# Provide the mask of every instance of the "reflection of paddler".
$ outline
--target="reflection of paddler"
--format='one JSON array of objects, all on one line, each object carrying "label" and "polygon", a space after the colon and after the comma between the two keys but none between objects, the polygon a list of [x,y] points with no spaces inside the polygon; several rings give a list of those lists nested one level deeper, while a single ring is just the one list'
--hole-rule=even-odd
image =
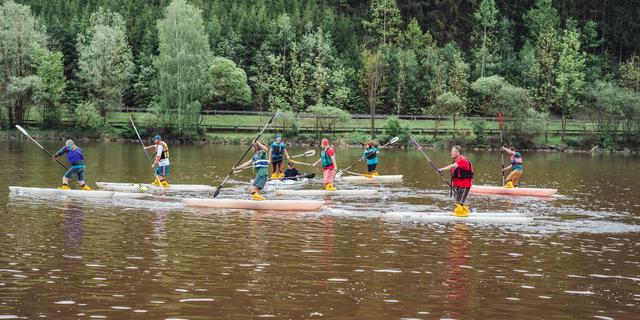
[{"label": "reflection of paddler", "polygon": [[[450,238],[447,268],[447,275],[446,284],[448,288],[447,300],[447,304],[453,307],[447,309],[457,309],[462,310],[466,309],[463,304],[465,303],[468,296],[469,279],[468,270],[463,266],[468,266],[470,261],[469,234],[469,228],[463,223],[456,223],[453,228]],[[460,314],[451,314],[454,318],[459,318]]]},{"label": "reflection of paddler", "polygon": [[268,148],[262,144],[258,140],[253,144],[253,148],[255,152],[254,156],[248,161],[234,168],[234,172],[238,172],[253,165],[256,175],[254,181],[252,185],[252,191],[251,200],[263,200],[267,199],[260,194],[263,189],[268,179],[268,171],[269,161],[267,155]]},{"label": "reflection of paddler", "polygon": [[452,179],[451,184],[455,194],[456,206],[454,210],[454,215],[464,217],[469,215],[470,211],[469,207],[465,203],[471,187],[474,174],[472,166],[470,162],[465,157],[461,155],[462,148],[456,145],[451,148],[451,156],[454,161],[451,165],[438,169],[439,172],[451,170],[451,177]]},{"label": "reflection of paddler", "polygon": [[68,184],[70,179],[75,177],[83,190],[88,191],[92,189],[86,185],[84,180],[85,168],[84,156],[81,148],[75,145],[73,141],[69,139],[65,143],[65,147],[61,148],[56,154],[53,155],[54,159],[62,155],[66,154],[66,158],[70,165],[70,167],[63,177],[62,180],[62,186],[58,189],[65,190],[71,190]]},{"label": "reflection of paddler", "polygon": [[328,139],[322,139],[321,144],[322,148],[321,155],[320,159],[315,162],[314,167],[321,163],[323,170],[324,190],[335,191],[336,189],[333,183],[336,172],[337,165],[335,153],[334,149],[330,147]]},{"label": "reflection of paddler", "polygon": [[519,179],[522,173],[523,169],[522,160],[522,156],[520,152],[515,151],[515,148],[511,149],[502,146],[502,150],[503,150],[509,154],[511,158],[511,164],[502,169],[503,171],[512,170],[506,179],[505,188],[512,188],[518,186]]}]

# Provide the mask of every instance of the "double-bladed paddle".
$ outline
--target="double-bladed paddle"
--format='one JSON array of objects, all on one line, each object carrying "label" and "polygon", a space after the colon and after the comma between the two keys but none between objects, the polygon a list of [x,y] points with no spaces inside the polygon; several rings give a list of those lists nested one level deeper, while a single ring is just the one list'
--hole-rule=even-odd
[{"label": "double-bladed paddle", "polygon": [[279,116],[280,112],[279,110],[274,113],[269,121],[261,130],[257,136],[250,145],[242,156],[238,161],[232,168],[228,174],[216,189],[213,196],[214,198],[218,196],[222,187],[234,172],[236,167],[239,165],[253,147],[253,146],[256,142],[262,135],[268,126]]},{"label": "double-bladed paddle", "polygon": [[62,163],[52,154],[35,140],[31,137],[25,129],[19,125],[16,125],[16,128],[22,133],[26,136],[32,141],[42,150],[48,154],[52,158],[61,166],[67,170],[68,170],[68,167]]},{"label": "double-bladed paddle", "polygon": [[[344,169],[339,169],[337,175],[336,173],[336,178],[338,178],[345,172],[349,173],[347,171],[360,162],[364,159],[365,159],[365,156],[364,156],[360,158],[355,162]],[[385,147],[398,141],[399,141],[399,137],[395,136],[397,137],[392,138],[390,141],[383,145],[378,148],[378,150],[379,150]]]},{"label": "double-bladed paddle", "polygon": [[451,191],[453,188],[450,182],[446,180],[444,176],[442,174],[438,169],[438,168],[424,151],[422,147],[415,139],[416,138],[411,137],[411,141],[412,143],[416,148],[418,150],[422,153],[432,167],[436,172],[449,187]]}]

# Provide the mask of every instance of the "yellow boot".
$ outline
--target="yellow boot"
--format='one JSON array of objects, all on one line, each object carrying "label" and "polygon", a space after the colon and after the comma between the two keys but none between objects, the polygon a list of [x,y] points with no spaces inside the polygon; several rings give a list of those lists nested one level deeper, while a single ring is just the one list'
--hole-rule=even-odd
[{"label": "yellow boot", "polygon": [[69,186],[64,184],[59,187],[57,188],[60,190],[71,190]]},{"label": "yellow boot", "polygon": [[462,204],[457,203],[455,208],[454,211],[454,215],[458,217],[467,217],[468,215],[468,214],[464,208]]},{"label": "yellow boot", "polygon": [[166,180],[165,180],[161,182],[162,187],[165,188],[169,188],[170,186]]},{"label": "yellow boot", "polygon": [[462,205],[464,210],[465,216],[467,216],[471,213],[470,208],[466,205]]},{"label": "yellow boot", "polygon": [[82,188],[82,190],[87,191],[92,191],[92,187],[91,189],[88,185],[85,184]]},{"label": "yellow boot", "polygon": [[160,184],[159,178],[156,178],[151,184],[155,186],[158,186],[159,188]]},{"label": "yellow boot", "polygon": [[332,183],[329,183],[325,184],[324,190],[329,191],[335,191],[337,190],[333,185]]},{"label": "yellow boot", "polygon": [[271,179],[277,179],[278,178],[278,174],[275,172],[273,172],[271,176]]},{"label": "yellow boot", "polygon": [[259,201],[266,200],[266,198],[259,194],[260,193],[255,192],[253,194],[252,192],[251,199],[254,200]]},{"label": "yellow boot", "polygon": [[504,188],[512,188],[514,187],[512,183],[512,181],[507,181],[505,185],[504,184]]},{"label": "yellow boot", "polygon": [[371,174],[372,177],[378,176],[378,174],[377,170],[374,170]]},{"label": "yellow boot", "polygon": [[278,176],[278,178],[284,178],[284,173],[279,173]]}]

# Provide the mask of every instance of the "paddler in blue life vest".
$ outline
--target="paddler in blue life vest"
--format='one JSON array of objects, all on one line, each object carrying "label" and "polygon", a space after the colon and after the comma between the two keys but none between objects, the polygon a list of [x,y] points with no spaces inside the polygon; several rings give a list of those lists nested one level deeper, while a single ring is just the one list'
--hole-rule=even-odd
[{"label": "paddler in blue life vest", "polygon": [[170,157],[169,149],[167,143],[163,141],[161,135],[156,135],[153,139],[154,145],[144,147],[145,150],[151,149],[155,149],[155,154],[154,161],[151,167],[155,168],[155,172],[157,177],[152,183],[153,185],[160,186],[164,188],[169,188],[170,186],[166,179],[169,173],[170,163],[169,159]]},{"label": "paddler in blue life vest", "polygon": [[324,190],[331,191],[337,190],[333,183],[336,173],[337,163],[334,149],[330,147],[329,140],[327,139],[322,139],[321,144],[322,150],[320,159],[315,162],[314,166],[322,165],[323,171]]},{"label": "paddler in blue life vest", "polygon": [[275,140],[271,144],[268,155],[272,168],[273,173],[272,174],[271,179],[276,179],[284,177],[283,168],[283,156],[286,156],[287,159],[290,159],[288,152],[286,149],[286,144],[282,140],[282,136],[278,133]]},{"label": "paddler in blue life vest", "polygon": [[511,149],[507,148],[503,146],[502,149],[510,155],[511,159],[511,164],[502,169],[503,171],[507,171],[511,169],[512,170],[506,179],[505,188],[511,188],[518,187],[518,183],[522,173],[523,169],[522,160],[522,156],[520,152],[517,152],[515,148]]},{"label": "paddler in blue life vest", "polygon": [[258,141],[254,141],[253,148],[255,152],[254,156],[248,161],[234,168],[234,172],[238,172],[253,165],[256,175],[252,185],[251,192],[252,190],[251,199],[254,200],[266,200],[266,198],[260,194],[264,187],[269,177],[268,173],[269,169],[269,162],[267,154],[268,148]]},{"label": "paddler in blue life vest", "polygon": [[465,217],[469,215],[470,211],[469,207],[465,203],[471,187],[472,187],[472,181],[474,174],[471,162],[461,155],[462,148],[456,145],[451,148],[451,156],[454,162],[454,163],[437,170],[440,172],[451,170],[451,184],[455,195],[456,205],[454,211],[454,215],[462,217]]},{"label": "paddler in blue life vest", "polygon": [[362,157],[367,159],[367,176],[372,177],[379,175],[376,169],[378,164],[378,159],[377,155],[379,150],[372,141],[370,141],[365,144],[364,149],[363,155]]},{"label": "paddler in blue life vest", "polygon": [[85,184],[84,178],[85,166],[83,153],[81,148],[75,145],[73,140],[68,139],[65,143],[65,147],[61,148],[55,155],[54,153],[54,159],[66,153],[67,162],[68,160],[70,167],[64,175],[62,179],[62,186],[57,189],[64,190],[70,190],[70,187],[68,185],[69,179],[76,177],[78,182],[82,188],[82,190],[91,191],[91,188]]}]

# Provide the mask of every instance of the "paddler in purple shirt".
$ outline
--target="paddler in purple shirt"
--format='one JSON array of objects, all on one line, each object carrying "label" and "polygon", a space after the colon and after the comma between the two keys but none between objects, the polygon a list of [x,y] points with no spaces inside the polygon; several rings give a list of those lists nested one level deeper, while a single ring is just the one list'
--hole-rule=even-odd
[{"label": "paddler in purple shirt", "polygon": [[70,190],[68,183],[70,179],[76,177],[78,182],[81,186],[82,190],[89,191],[93,190],[89,186],[85,185],[84,176],[85,167],[84,158],[81,148],[75,145],[73,140],[68,139],[65,144],[65,147],[61,148],[54,156],[54,159],[66,153],[66,158],[70,165],[70,167],[63,177],[62,180],[62,186],[57,189],[64,190]]}]

